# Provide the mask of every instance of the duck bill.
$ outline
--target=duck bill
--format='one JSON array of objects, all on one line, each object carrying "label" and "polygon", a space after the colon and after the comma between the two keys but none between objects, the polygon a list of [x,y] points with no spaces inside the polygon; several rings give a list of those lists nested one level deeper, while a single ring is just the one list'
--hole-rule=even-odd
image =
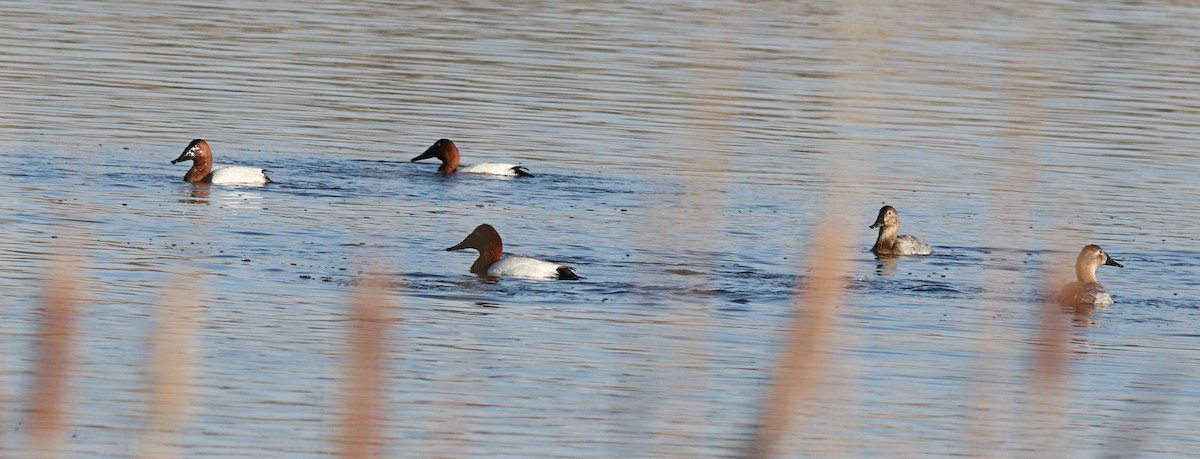
[{"label": "duck bill", "polygon": [[882,216],[881,216],[871,225],[868,228],[873,229],[881,227],[885,224],[884,223]]},{"label": "duck bill", "polygon": [[192,154],[190,150],[185,150],[179,157],[171,161],[171,164],[175,164],[177,163],[194,159],[194,155]]},{"label": "duck bill", "polygon": [[422,160],[436,157],[436,150],[435,152],[436,145],[429,147],[426,151],[410,160],[410,162],[416,162]]},{"label": "duck bill", "polygon": [[1118,267],[1123,268],[1123,265],[1119,263],[1112,258],[1108,257],[1105,263],[1105,265],[1114,266]]},{"label": "duck bill", "polygon": [[462,250],[470,248],[473,248],[472,239],[469,235],[468,237],[458,244],[454,246],[445,249],[445,251],[453,251]]}]

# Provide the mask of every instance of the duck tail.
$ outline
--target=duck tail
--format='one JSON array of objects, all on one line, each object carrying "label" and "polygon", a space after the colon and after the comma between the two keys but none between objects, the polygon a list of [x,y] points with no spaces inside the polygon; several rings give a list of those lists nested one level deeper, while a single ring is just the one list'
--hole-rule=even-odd
[{"label": "duck tail", "polygon": [[560,266],[557,268],[558,276],[558,280],[579,280],[583,278],[577,275],[572,267],[566,266]]},{"label": "duck tail", "polygon": [[534,177],[534,175],[530,174],[527,168],[523,166],[513,166],[512,171],[519,177]]}]

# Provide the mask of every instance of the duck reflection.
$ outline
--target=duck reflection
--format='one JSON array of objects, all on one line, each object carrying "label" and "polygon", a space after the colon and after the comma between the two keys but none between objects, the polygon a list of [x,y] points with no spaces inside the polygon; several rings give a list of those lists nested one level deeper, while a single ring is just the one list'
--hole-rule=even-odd
[{"label": "duck reflection", "polygon": [[892,277],[897,269],[897,257],[891,256],[882,256],[876,258],[877,263],[876,270],[877,274],[883,277]]},{"label": "duck reflection", "polygon": [[210,191],[211,193],[210,185],[206,183],[201,183],[197,184],[190,184],[186,189],[187,198],[180,199],[182,203],[192,204],[209,205]]}]

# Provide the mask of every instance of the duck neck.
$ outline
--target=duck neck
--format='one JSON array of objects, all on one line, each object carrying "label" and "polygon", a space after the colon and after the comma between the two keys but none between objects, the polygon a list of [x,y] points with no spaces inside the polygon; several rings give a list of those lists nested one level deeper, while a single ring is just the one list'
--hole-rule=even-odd
[{"label": "duck neck", "polygon": [[1098,282],[1095,272],[1097,267],[1079,263],[1077,263],[1076,268],[1077,279],[1081,282],[1086,283],[1094,283]]},{"label": "duck neck", "polygon": [[197,154],[193,160],[193,164],[185,176],[185,181],[192,182],[204,182],[209,181],[213,166],[211,156],[205,155]]},{"label": "duck neck", "polygon": [[460,164],[459,154],[455,146],[451,146],[443,153],[442,164],[438,170],[439,173],[446,174],[450,174],[456,172]]},{"label": "duck neck", "polygon": [[898,233],[898,226],[880,226],[878,236],[873,250],[877,253],[888,253],[892,252]]},{"label": "duck neck", "polygon": [[487,275],[490,266],[500,259],[503,253],[502,244],[497,243],[489,247],[478,249],[480,254],[471,267],[471,272],[481,275]]}]

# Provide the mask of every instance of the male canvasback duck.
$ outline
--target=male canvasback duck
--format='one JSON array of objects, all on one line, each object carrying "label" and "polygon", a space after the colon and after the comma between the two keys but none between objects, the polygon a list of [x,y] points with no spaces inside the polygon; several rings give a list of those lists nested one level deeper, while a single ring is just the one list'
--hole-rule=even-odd
[{"label": "male canvasback duck", "polygon": [[530,257],[507,255],[503,254],[503,245],[499,234],[491,225],[481,224],[460,243],[444,250],[453,251],[475,248],[480,254],[469,270],[474,274],[498,277],[514,277],[536,279],[581,280],[571,267]]},{"label": "male canvasback duck", "polygon": [[484,163],[460,167],[460,156],[457,148],[453,141],[444,138],[438,140],[420,155],[410,160],[411,163],[430,158],[436,158],[442,161],[442,165],[438,169],[438,173],[445,174],[452,174],[458,172],[507,176],[528,177],[533,177],[524,166],[498,163]]},{"label": "male canvasback duck", "polygon": [[1097,245],[1092,244],[1084,247],[1077,258],[1075,267],[1077,281],[1069,283],[1062,289],[1057,298],[1061,304],[1069,306],[1104,306],[1113,304],[1113,300],[1103,285],[1098,282],[1096,275],[1096,269],[1101,265],[1107,265],[1119,267],[1124,267],[1112,258]]},{"label": "male canvasback duck", "polygon": [[178,158],[171,161],[172,164],[192,160],[193,164],[184,177],[184,181],[196,183],[231,184],[259,184],[274,183],[265,173],[265,169],[243,166],[225,166],[213,168],[212,152],[207,142],[201,139],[195,139],[186,147]]},{"label": "male canvasback duck", "polygon": [[898,235],[899,221],[897,211],[891,206],[885,206],[880,209],[876,220],[869,228],[880,228],[877,240],[871,251],[878,255],[927,255],[933,252],[932,246],[911,235]]}]

